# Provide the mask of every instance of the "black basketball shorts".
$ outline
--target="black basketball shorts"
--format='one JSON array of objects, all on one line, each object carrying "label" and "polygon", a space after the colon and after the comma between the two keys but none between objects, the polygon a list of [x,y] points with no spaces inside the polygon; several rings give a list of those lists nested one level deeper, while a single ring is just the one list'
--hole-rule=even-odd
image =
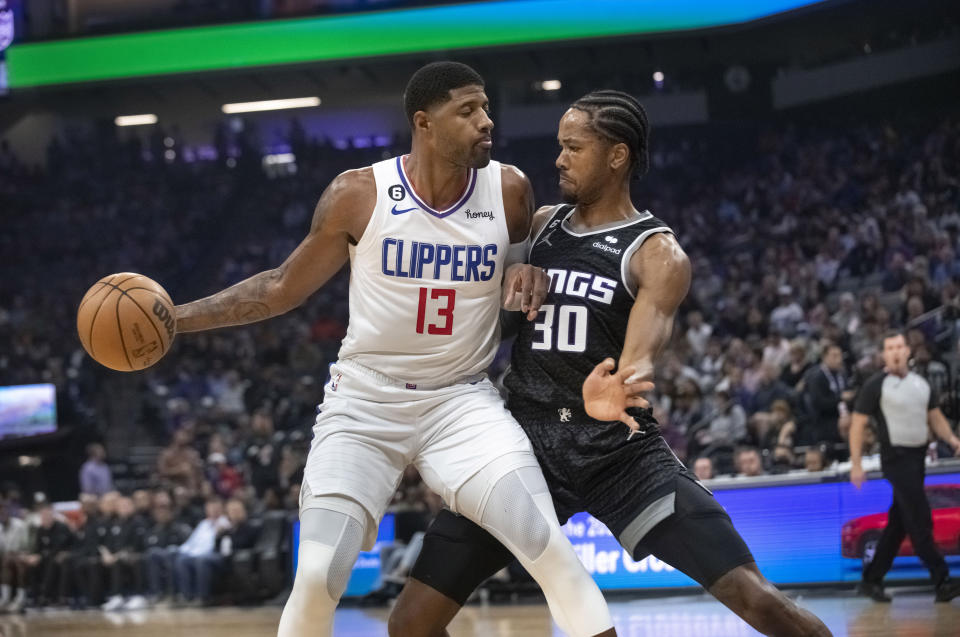
[{"label": "black basketball shorts", "polygon": [[[653,527],[635,547],[627,547],[636,561],[650,554],[688,575],[708,590],[724,573],[755,560],[725,511],[710,493],[685,475],[677,476],[674,513]],[[467,518],[443,509],[427,530],[422,550],[411,572],[411,576],[461,605],[480,584],[510,563],[514,558],[507,549],[488,533]]]}]

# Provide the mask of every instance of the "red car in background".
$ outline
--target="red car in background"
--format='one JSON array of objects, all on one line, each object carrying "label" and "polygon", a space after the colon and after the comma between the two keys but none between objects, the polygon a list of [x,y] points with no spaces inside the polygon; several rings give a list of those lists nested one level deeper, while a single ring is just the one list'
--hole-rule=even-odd
[{"label": "red car in background", "polygon": [[[960,554],[960,485],[956,484],[927,485],[925,489],[932,511],[934,542],[943,554]],[[842,556],[848,558],[858,558],[863,560],[864,564],[869,563],[873,558],[877,543],[888,520],[888,514],[885,512],[854,518],[843,525],[841,533]],[[915,554],[908,535],[900,547],[898,556],[911,556]]]}]

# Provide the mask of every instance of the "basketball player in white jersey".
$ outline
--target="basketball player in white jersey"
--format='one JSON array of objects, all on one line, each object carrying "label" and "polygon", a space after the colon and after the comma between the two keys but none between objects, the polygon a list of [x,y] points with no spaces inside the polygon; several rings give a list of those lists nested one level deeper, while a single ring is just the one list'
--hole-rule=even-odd
[{"label": "basketball player in white jersey", "polygon": [[524,264],[533,206],[530,182],[519,170],[490,160],[492,123],[481,77],[466,65],[440,61],[415,72],[403,96],[413,138],[411,154],[340,174],[320,197],[309,234],[280,267],[260,273],[217,294],[176,308],[179,333],[249,323],[282,314],[298,306],[350,260],[350,322],[317,418],[301,494],[299,568],[280,622],[278,637],[331,635],[334,612],[360,548],[372,548],[379,522],[407,464],[415,464],[427,485],[442,496],[450,508],[479,524],[511,550],[542,587],[556,623],[571,636],[615,635],[603,597],[562,534],[546,484],[526,437],[483,372],[499,344],[499,307],[521,310],[534,320],[549,283],[542,270]]}]

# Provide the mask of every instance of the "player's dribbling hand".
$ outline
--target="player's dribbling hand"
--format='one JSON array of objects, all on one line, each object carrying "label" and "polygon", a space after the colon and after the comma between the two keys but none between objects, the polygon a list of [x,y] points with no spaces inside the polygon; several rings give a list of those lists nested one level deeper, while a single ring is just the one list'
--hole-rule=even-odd
[{"label": "player's dribbling hand", "polygon": [[630,365],[611,374],[616,365],[612,358],[607,358],[595,367],[585,380],[582,389],[585,411],[592,418],[602,421],[612,421],[619,420],[628,426],[632,432],[638,431],[640,427],[636,420],[625,411],[630,407],[648,407],[649,403],[638,394],[651,390],[654,386],[652,382],[641,381],[627,384],[626,380],[635,373],[635,368]]},{"label": "player's dribbling hand", "polygon": [[515,264],[507,268],[504,278],[502,294],[502,308],[509,311],[521,311],[526,314],[528,320],[534,320],[538,314],[539,309],[545,299],[549,288],[550,278],[542,268],[528,264]]}]

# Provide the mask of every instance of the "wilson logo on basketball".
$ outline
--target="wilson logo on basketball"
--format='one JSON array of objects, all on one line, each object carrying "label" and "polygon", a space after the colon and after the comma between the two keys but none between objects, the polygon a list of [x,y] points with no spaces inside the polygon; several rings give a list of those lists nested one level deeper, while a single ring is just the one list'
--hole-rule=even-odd
[{"label": "wilson logo on basketball", "polygon": [[153,307],[153,312],[161,322],[163,322],[169,337],[172,339],[174,335],[175,321],[166,307],[159,300],[155,300]]}]

